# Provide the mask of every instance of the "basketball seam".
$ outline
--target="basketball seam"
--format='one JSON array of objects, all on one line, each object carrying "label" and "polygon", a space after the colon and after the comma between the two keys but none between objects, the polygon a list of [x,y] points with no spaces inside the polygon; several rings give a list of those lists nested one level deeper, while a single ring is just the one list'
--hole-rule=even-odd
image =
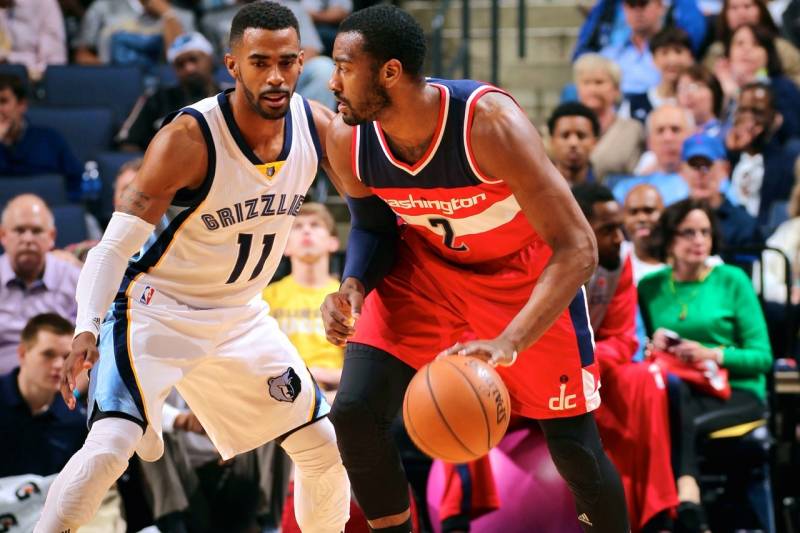
[{"label": "basketball seam", "polygon": [[464,379],[475,394],[481,409],[483,415],[486,428],[487,442],[487,450],[491,449],[492,431],[488,420],[488,416],[484,407],[480,394],[466,375],[457,365],[445,359],[446,362],[458,371],[458,372]]},{"label": "basketball seam", "polygon": [[[405,419],[407,422],[407,430],[409,430],[409,435],[412,439],[412,442],[416,440],[415,444],[420,445],[431,451],[432,456],[440,458],[444,458],[445,454],[441,454],[438,450],[434,450],[434,447],[427,443],[415,429],[410,413],[410,407],[408,399],[404,403]],[[448,458],[443,460],[449,460]],[[456,462],[455,460],[450,462]]]},{"label": "basketball seam", "polygon": [[442,421],[456,441],[466,452],[477,458],[479,455],[470,450],[461,440],[451,427],[440,408],[432,387],[430,380],[430,366],[428,366],[426,370],[426,381],[432,401]]}]

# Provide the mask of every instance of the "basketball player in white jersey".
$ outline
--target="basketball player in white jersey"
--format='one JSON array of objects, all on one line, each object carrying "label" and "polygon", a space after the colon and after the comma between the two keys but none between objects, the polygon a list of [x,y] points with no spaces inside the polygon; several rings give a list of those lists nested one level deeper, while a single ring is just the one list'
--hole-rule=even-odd
[{"label": "basketball player in white jersey", "polygon": [[321,154],[331,113],[293,93],[303,62],[297,21],[289,10],[270,1],[243,6],[231,24],[231,53],[225,56],[226,66],[236,80],[236,88],[183,109],[151,142],[136,180],[129,186],[100,243],[90,253],[79,280],[76,336],[67,361],[62,393],[69,406],[74,407],[75,376],[84,368],[90,368],[90,431],[84,446],[70,460],[51,487],[36,533],[73,533],[92,518],[107,490],[124,471],[133,452],[152,462],[162,454],[160,409],[169,390],[176,386],[225,460],[277,438],[295,464],[295,511],[303,532],[342,532],[349,513],[349,483],[340,459],[325,400],[293,346],[271,318],[260,295],[279,264],[293,221],[320,164],[328,165]]}]

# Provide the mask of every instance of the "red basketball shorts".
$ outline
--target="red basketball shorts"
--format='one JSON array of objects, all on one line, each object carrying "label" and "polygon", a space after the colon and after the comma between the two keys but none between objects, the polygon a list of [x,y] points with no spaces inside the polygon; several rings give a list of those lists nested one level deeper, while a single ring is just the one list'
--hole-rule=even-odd
[{"label": "red basketball shorts", "polygon": [[[414,368],[418,368],[432,360],[439,353],[457,342],[478,339],[491,339],[497,337],[526,303],[551,253],[544,243],[537,241],[515,254],[492,262],[476,264],[455,264],[442,259],[422,239],[407,231],[398,248],[398,256],[393,270],[367,298],[352,341],[372,346],[388,352]],[[575,416],[594,410],[600,405],[598,366],[594,358],[594,344],[583,288],[550,328],[533,346],[520,353],[515,364],[498,370],[510,392],[513,412],[525,417],[540,419]]]}]

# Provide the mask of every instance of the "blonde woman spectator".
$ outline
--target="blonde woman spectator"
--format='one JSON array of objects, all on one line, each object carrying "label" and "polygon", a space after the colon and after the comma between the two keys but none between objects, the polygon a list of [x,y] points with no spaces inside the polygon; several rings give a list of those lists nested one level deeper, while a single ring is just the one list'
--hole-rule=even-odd
[{"label": "blonde woman spectator", "polygon": [[573,65],[573,75],[577,88],[579,101],[594,111],[599,120],[601,128],[601,136],[592,153],[591,160],[593,170],[598,179],[602,180],[609,175],[631,175],[643,150],[644,138],[644,128],[637,120],[618,118],[616,106],[620,98],[620,86],[621,74],[619,66],[612,61],[598,54],[584,54]]}]

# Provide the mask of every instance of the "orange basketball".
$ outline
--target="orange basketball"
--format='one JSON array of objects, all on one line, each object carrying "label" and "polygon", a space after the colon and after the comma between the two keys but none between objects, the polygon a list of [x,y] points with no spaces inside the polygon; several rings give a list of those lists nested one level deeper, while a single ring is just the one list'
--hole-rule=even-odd
[{"label": "orange basketball", "polygon": [[403,417],[408,434],[420,450],[432,457],[455,463],[468,462],[484,455],[501,440],[509,424],[510,410],[510,400],[508,392],[500,376],[491,366],[476,358],[464,356],[447,356],[435,360],[419,369],[411,381],[406,392],[403,405]]}]

